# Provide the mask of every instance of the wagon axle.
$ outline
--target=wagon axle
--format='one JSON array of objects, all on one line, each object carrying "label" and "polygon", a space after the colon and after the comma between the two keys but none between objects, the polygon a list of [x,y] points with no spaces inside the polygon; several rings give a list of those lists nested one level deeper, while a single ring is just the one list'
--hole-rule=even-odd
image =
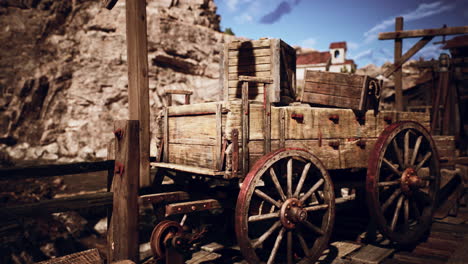
[{"label": "wagon axle", "polygon": [[280,210],[280,219],[283,226],[288,229],[292,229],[296,227],[296,224],[305,222],[307,219],[308,215],[306,210],[303,206],[303,203],[299,200],[295,198],[289,198],[283,204]]},{"label": "wagon axle", "polygon": [[401,188],[404,194],[410,195],[413,190],[416,190],[424,187],[426,182],[422,179],[424,178],[419,177],[416,170],[412,168],[408,168],[402,173],[401,180]]}]

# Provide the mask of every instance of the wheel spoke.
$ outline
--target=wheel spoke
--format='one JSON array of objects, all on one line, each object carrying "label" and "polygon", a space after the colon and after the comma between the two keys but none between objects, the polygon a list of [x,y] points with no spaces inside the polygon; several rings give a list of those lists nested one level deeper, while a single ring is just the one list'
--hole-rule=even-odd
[{"label": "wheel spoke", "polygon": [[283,200],[284,202],[287,199],[279,182],[275,172],[273,168],[270,168],[270,175],[273,182],[279,194]]},{"label": "wheel spoke", "polygon": [[416,141],[413,152],[413,155],[412,156],[410,165],[414,165],[415,162],[418,155],[419,150],[422,140],[423,137],[421,136],[419,136]]},{"label": "wheel spoke", "polygon": [[287,263],[289,264],[293,264],[293,253],[292,248],[293,244],[292,237],[292,232],[290,229],[287,234]]},{"label": "wheel spoke", "polygon": [[391,181],[379,182],[378,185],[380,187],[384,187],[398,185],[402,182],[399,180],[394,180],[396,181]]},{"label": "wheel spoke", "polygon": [[294,159],[290,158],[287,163],[287,196],[290,197],[292,196],[292,164],[293,160]]},{"label": "wheel spoke", "polygon": [[404,204],[404,222],[405,230],[408,230],[409,228],[409,200],[407,199],[405,199]]},{"label": "wheel spoke", "polygon": [[308,221],[303,221],[305,222],[302,222],[305,226],[315,233],[319,235],[323,235],[325,234],[323,230],[313,224]]},{"label": "wheel spoke", "polygon": [[281,222],[279,221],[277,221],[263,234],[252,244],[253,249],[254,248],[256,248],[262,244],[269,237],[281,226]]},{"label": "wheel spoke", "polygon": [[382,161],[385,163],[383,164],[385,164],[390,168],[394,171],[393,172],[400,176],[403,173],[399,171],[396,166],[395,166],[389,161],[385,158],[384,157]]},{"label": "wheel spoke", "polygon": [[316,211],[323,210],[324,210],[329,208],[329,205],[325,204],[321,205],[317,205],[303,208],[308,212]]},{"label": "wheel spoke", "polygon": [[402,205],[404,197],[405,196],[401,196],[398,201],[393,217],[390,228],[393,232],[394,231],[398,220],[399,215]]},{"label": "wheel spoke", "polygon": [[294,194],[295,197],[298,197],[302,188],[306,178],[309,170],[312,164],[310,162],[306,164],[303,170],[299,181],[295,191]]},{"label": "wheel spoke", "polygon": [[309,198],[324,182],[324,179],[321,179],[316,183],[312,187],[305,195],[300,198],[300,201],[303,202]]},{"label": "wheel spoke", "polygon": [[300,232],[297,232],[296,235],[298,238],[303,251],[306,256],[309,256],[310,252],[309,254],[309,249],[306,242],[304,238]]},{"label": "wheel spoke", "polygon": [[417,163],[419,164],[415,167],[416,172],[420,170],[418,169],[421,169],[423,165],[427,162],[432,155],[432,152],[428,152],[421,161],[422,162]]},{"label": "wheel spoke", "polygon": [[267,264],[271,264],[274,263],[275,258],[277,253],[282,239],[286,230],[285,228],[282,228],[276,240],[272,250],[269,258],[267,262]]},{"label": "wheel spoke", "polygon": [[410,130],[409,130],[405,133],[404,140],[404,164],[406,168],[409,164],[409,157],[410,153],[409,148],[409,142]]},{"label": "wheel spoke", "polygon": [[251,216],[248,218],[248,222],[253,222],[267,220],[271,219],[275,219],[279,218],[279,212],[273,212],[275,213],[264,214]]},{"label": "wheel spoke", "polygon": [[404,167],[402,154],[400,148],[398,147],[396,139],[393,139],[392,143],[393,145],[394,150],[397,157],[399,166],[402,168]]},{"label": "wheel spoke", "polygon": [[396,189],[394,192],[387,200],[382,206],[382,212],[385,212],[386,210],[393,202],[401,193],[402,192],[401,189]]},{"label": "wheel spoke", "polygon": [[258,189],[256,189],[254,193],[261,198],[270,203],[278,207],[279,209],[281,206],[281,204],[263,192]]}]

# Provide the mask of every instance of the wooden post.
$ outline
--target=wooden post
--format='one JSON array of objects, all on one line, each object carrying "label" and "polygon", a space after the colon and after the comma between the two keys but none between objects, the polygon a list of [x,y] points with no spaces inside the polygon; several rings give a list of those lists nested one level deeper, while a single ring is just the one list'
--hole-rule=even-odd
[{"label": "wooden post", "polygon": [[119,129],[123,132],[120,137],[116,139],[115,148],[115,164],[114,175],[111,189],[113,193],[113,210],[108,235],[109,264],[114,261],[128,259],[137,262],[139,253],[138,228],[138,199],[140,163],[139,160],[139,122],[136,120],[129,120],[125,121],[115,121],[115,130]]},{"label": "wooden post", "polygon": [[267,154],[271,152],[271,109],[269,89],[271,84],[264,83],[264,154]]},{"label": "wooden post", "polygon": [[249,157],[249,149],[248,151],[249,136],[249,92],[248,94],[249,89],[249,85],[248,81],[244,81],[242,85],[242,104],[241,117],[242,123],[242,177],[245,177],[249,169],[249,163],[248,165]]},{"label": "wooden post", "polygon": [[[401,67],[396,70],[394,74],[395,94],[395,102],[396,110],[399,111],[403,111],[404,109],[403,104],[402,81],[402,67]],[[396,38],[395,40],[394,59],[394,64],[397,65],[397,64],[400,60],[402,55],[402,46],[403,40],[400,38]],[[397,17],[395,20],[395,31],[402,31],[403,29],[403,17]]]},{"label": "wooden post", "polygon": [[149,163],[150,141],[149,122],[150,118],[149,107],[148,59],[147,46],[146,0],[126,0],[126,27],[127,47],[128,69],[128,85],[129,107],[129,120],[139,120],[139,125],[140,129],[139,133],[140,169],[140,183],[142,187],[150,186],[150,167]]}]

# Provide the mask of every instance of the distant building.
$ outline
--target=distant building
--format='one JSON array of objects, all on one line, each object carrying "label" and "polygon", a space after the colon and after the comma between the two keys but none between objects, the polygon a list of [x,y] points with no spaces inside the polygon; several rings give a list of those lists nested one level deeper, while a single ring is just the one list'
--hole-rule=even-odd
[{"label": "distant building", "polygon": [[296,69],[296,77],[298,81],[298,84],[301,84],[306,70],[322,71],[337,72],[354,72],[356,69],[356,65],[352,59],[346,59],[347,46],[346,42],[334,42],[330,44],[329,51],[322,52],[318,51],[313,51],[301,53],[297,54]]}]

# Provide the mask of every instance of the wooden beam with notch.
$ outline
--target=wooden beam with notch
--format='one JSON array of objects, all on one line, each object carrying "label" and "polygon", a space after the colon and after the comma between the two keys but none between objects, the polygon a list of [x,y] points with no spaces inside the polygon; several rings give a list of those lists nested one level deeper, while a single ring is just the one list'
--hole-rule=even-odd
[{"label": "wooden beam with notch", "polygon": [[410,30],[404,31],[388,32],[384,32],[379,34],[379,40],[401,39],[406,38],[414,38],[430,36],[456,35],[461,34],[468,34],[468,26],[462,26],[458,27],[450,27],[442,28],[428,29]]}]

